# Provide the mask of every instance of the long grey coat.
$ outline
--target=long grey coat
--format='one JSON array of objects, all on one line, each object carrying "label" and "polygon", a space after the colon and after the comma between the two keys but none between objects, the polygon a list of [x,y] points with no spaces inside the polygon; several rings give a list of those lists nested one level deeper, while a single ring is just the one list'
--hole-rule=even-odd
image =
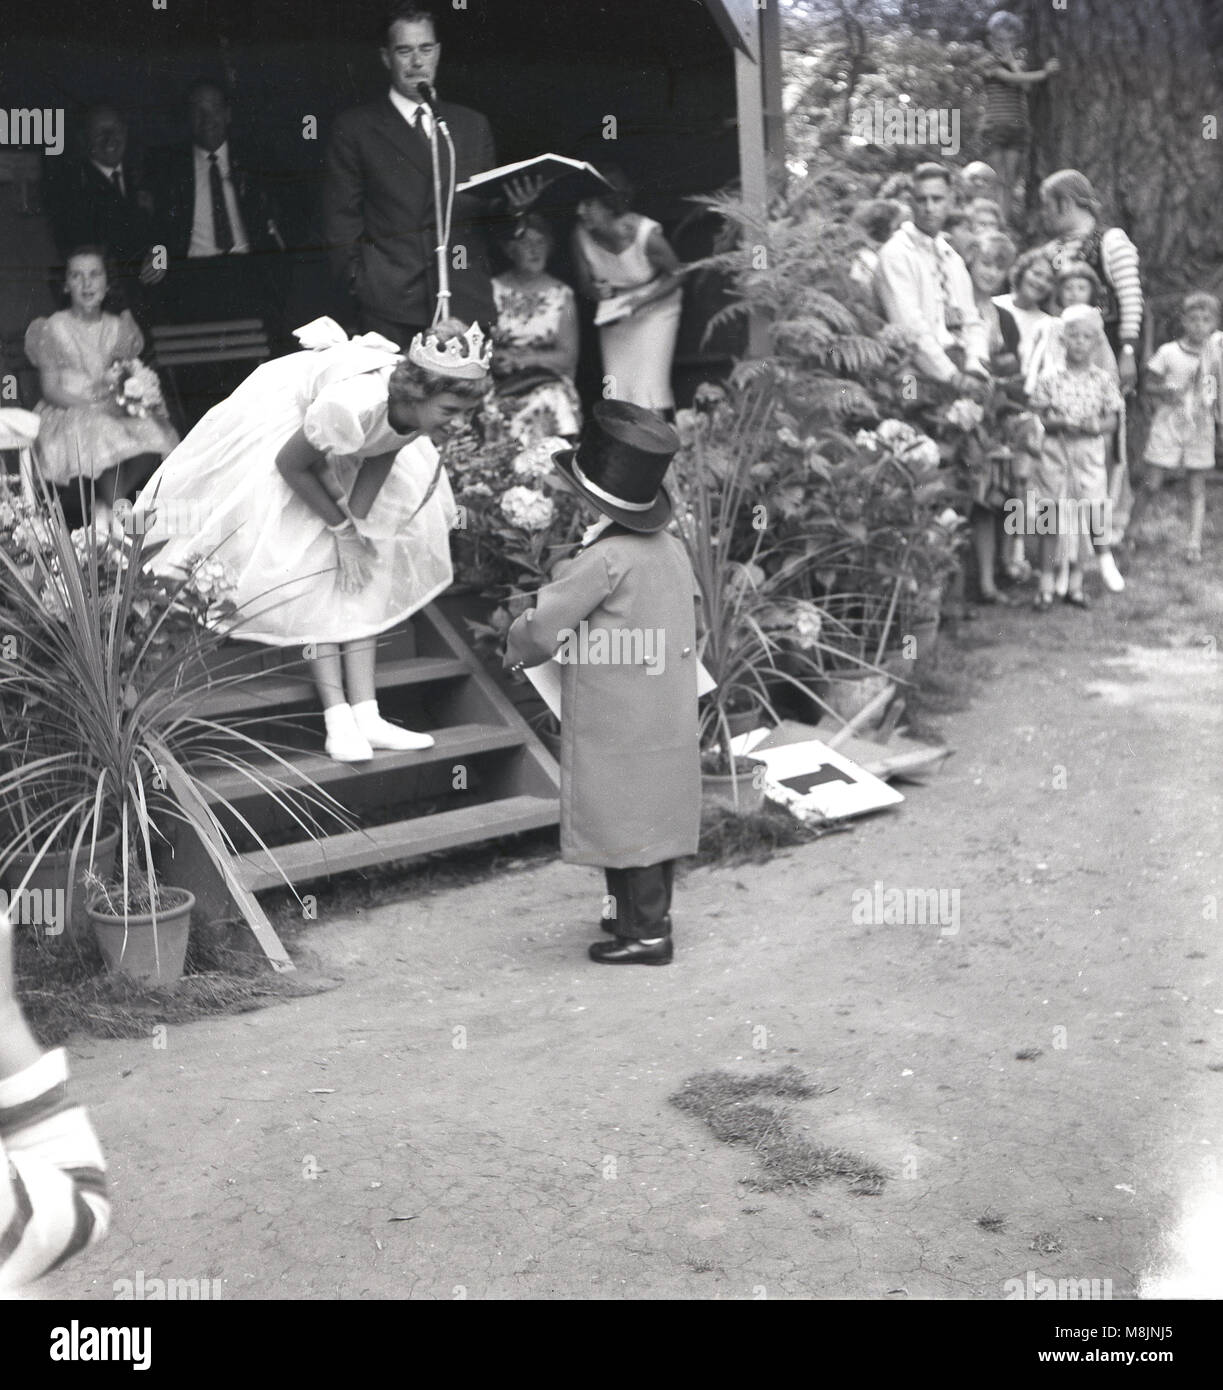
[{"label": "long grey coat", "polygon": [[550,583],[540,590],[536,609],[518,618],[509,631],[507,660],[535,667],[559,651],[562,657],[561,850],[565,861],[619,869],[646,866],[696,852],[699,837],[700,785],[695,609],[696,583],[684,544],[665,532],[643,535],[613,527],[577,556],[558,565]]}]

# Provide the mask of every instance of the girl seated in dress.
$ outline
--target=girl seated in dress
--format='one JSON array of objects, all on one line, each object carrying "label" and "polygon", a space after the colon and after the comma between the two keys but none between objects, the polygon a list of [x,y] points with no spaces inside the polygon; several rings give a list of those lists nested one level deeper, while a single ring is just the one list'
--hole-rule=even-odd
[{"label": "girl seated in dress", "polygon": [[414,339],[406,357],[377,333],[349,341],[338,325],[324,318],[296,333],[307,349],[263,364],[199,422],[153,477],[137,501],[137,518],[150,546],[165,543],[151,562],[161,572],[180,572],[200,556],[216,557],[231,570],[240,616],[232,638],[304,650],[323,705],[327,755],[340,762],[366,761],[379,749],[408,751],[432,746],[432,737],[396,726],[380,717],[375,685],[375,639],[434,599],[452,580],[448,535],[457,511],[435,444],[466,419],[487,391],[489,352],[479,328],[447,320]]},{"label": "girl seated in dress", "polygon": [[573,381],[579,351],[579,328],[574,291],[546,271],[555,244],[547,221],[537,214],[528,214],[501,244],[511,268],[492,280],[497,312],[492,367],[498,397],[507,404],[510,432],[527,445],[549,437],[576,438],[581,429],[581,404]]},{"label": "girl seated in dress", "polygon": [[579,202],[573,248],[580,289],[586,297],[600,304],[597,316],[602,354],[605,394],[670,416],[674,411],[671,372],[682,308],[680,262],[658,223],[630,210],[631,191],[622,174],[610,169],[603,171],[611,186],[606,193]]},{"label": "girl seated in dress", "polygon": [[1083,592],[1083,565],[1092,554],[1091,538],[1109,534],[1109,495],[1105,459],[1105,437],[1114,429],[1123,403],[1115,377],[1093,362],[1098,340],[1104,337],[1103,321],[1098,310],[1086,305],[1074,305],[1062,312],[1064,364],[1040,376],[1030,402],[1042,421],[1045,432],[1040,462],[1034,481],[1040,549],[1040,590],[1035,603],[1039,611],[1053,606],[1056,564],[1064,560],[1068,565],[1067,603],[1083,608],[1089,606]]},{"label": "girl seated in dress", "polygon": [[143,348],[143,334],[128,311],[114,312],[109,303],[110,280],[101,247],[82,247],[68,255],[64,285],[69,307],[31,322],[25,338],[25,354],[39,370],[42,398],[36,409],[42,420],[35,456],[42,477],[62,490],[61,496],[71,525],[92,517],[98,528],[110,527],[115,499],[131,496],[179,440],[176,433],[162,414],[150,411],[144,418],[126,413],[115,401],[115,386],[106,376],[113,364],[138,358]]}]

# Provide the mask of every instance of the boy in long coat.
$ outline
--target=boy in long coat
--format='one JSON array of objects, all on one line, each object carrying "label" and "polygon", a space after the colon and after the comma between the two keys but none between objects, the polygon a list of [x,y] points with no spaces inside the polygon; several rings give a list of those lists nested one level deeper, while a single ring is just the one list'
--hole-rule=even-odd
[{"label": "boy in long coat", "polygon": [[539,665],[555,656],[562,662],[561,847],[563,860],[604,868],[611,910],[604,925],[614,936],[590,946],[590,958],[604,964],[667,964],[672,958],[670,906],[675,859],[697,851],[700,815],[695,579],[683,542],[665,531],[673,510],[661,481],[680,440],[656,413],[616,400],[596,405],[578,449],[559,452],[554,462],[568,483],[603,519],[589,529],[581,552],[561,564],[538,594],[537,607],[517,618],[508,635],[506,665],[513,669]]}]

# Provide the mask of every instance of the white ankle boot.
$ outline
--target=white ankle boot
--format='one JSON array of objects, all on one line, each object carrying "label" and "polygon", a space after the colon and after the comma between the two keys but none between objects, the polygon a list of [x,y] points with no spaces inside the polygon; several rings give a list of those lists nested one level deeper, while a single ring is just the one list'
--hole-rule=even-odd
[{"label": "white ankle boot", "polygon": [[428,734],[411,731],[393,724],[381,718],[376,699],[351,706],[356,728],[372,748],[397,751],[417,751],[427,749],[434,745],[434,739]]},{"label": "white ankle boot", "polygon": [[359,729],[351,706],[345,703],[331,706],[324,711],[326,734],[325,750],[328,756],[334,760],[347,763],[369,761],[373,755],[371,744]]},{"label": "white ankle boot", "polygon": [[1125,580],[1119,571],[1111,552],[1106,552],[1099,555],[1098,561],[1101,578],[1106,588],[1111,592],[1122,592],[1125,587]]}]

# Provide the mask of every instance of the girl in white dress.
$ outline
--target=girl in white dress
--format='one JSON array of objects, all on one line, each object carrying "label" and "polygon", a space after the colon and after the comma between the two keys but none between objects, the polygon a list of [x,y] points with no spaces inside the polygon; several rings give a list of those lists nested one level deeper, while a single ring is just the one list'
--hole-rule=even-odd
[{"label": "girl in white dress", "polygon": [[[35,409],[42,422],[35,453],[41,477],[61,488],[77,487],[81,494],[81,511],[104,529],[109,526],[115,498],[129,496],[179,441],[164,415],[131,416],[117,406],[106,373],[114,363],[138,358],[144,346],[143,334],[128,311],[112,312],[107,309],[110,282],[101,247],[81,247],[69,255],[64,276],[69,307],[30,323],[25,340],[25,354],[39,370],[42,398]],[[64,497],[71,515],[72,496]]]},{"label": "girl in white dress", "polygon": [[674,411],[671,372],[682,307],[680,262],[656,222],[628,210],[629,193],[622,179],[607,173],[614,186],[607,194],[581,201],[577,208],[578,224],[574,232],[574,254],[580,289],[588,298],[599,301],[615,298],[628,306],[628,314],[599,326],[604,376],[609,380],[611,396],[664,413]]},{"label": "girl in white dress", "polygon": [[308,349],[264,364],[198,423],[152,478],[135,504],[149,545],[165,544],[151,562],[161,572],[181,571],[202,555],[221,559],[234,576],[239,618],[230,635],[236,639],[305,648],[324,709],[328,755],[342,762],[365,761],[377,750],[431,747],[432,738],[390,724],[379,716],[375,684],[375,637],[418,611],[452,582],[448,537],[456,507],[435,444],[475,408],[487,388],[489,352],[478,327],[447,321],[415,338],[405,360],[396,345],[374,333],[349,341],[337,325],[324,318],[296,334]]}]

